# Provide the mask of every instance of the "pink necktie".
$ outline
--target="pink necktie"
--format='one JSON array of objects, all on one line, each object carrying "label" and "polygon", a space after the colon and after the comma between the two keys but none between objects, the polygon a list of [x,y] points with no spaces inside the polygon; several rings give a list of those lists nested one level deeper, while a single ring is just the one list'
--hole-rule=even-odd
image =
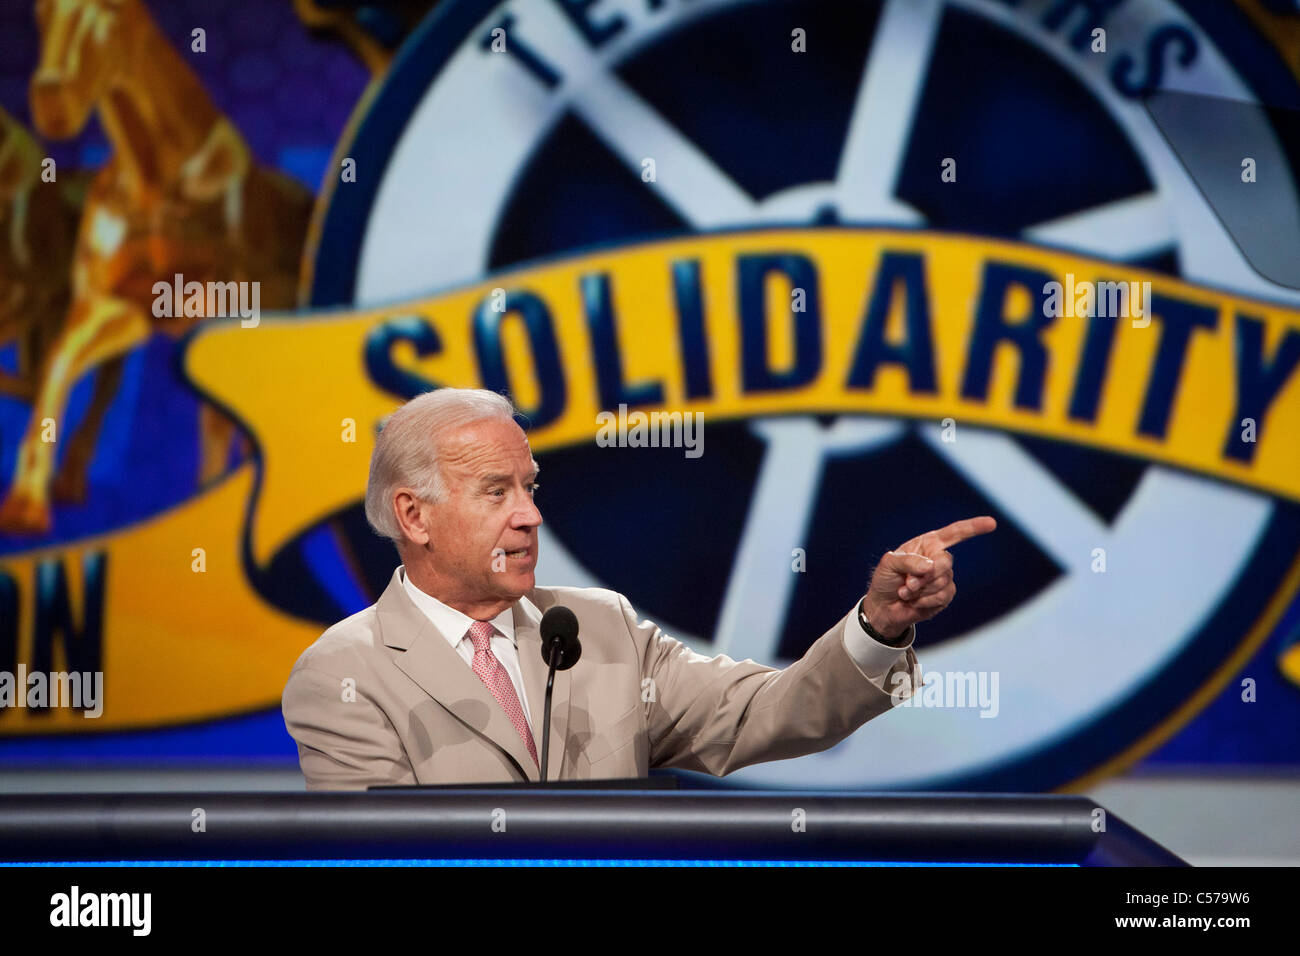
[{"label": "pink necktie", "polygon": [[490,622],[476,621],[470,626],[468,634],[474,647],[471,669],[488,689],[504,710],[525,743],[534,763],[538,763],[536,748],[519,700],[508,672],[491,651],[490,644],[494,629]]}]

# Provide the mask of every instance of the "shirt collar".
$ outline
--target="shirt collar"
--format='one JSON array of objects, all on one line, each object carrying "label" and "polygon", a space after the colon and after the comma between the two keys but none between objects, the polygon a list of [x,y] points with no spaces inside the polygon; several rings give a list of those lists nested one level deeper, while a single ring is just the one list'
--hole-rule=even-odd
[{"label": "shirt collar", "polygon": [[[422,591],[411,582],[405,571],[405,566],[400,566],[399,573],[405,590],[417,607],[431,622],[440,635],[455,649],[467,634],[475,620]],[[513,608],[507,607],[491,620],[496,632],[505,636],[517,647],[514,631]]]}]

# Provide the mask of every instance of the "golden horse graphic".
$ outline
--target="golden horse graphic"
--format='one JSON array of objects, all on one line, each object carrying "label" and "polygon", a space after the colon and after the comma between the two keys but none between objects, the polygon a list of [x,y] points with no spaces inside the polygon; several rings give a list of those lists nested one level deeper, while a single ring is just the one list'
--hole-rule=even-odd
[{"label": "golden horse graphic", "polygon": [[41,175],[43,156],[33,136],[0,107],[0,343],[18,342],[18,368],[14,376],[0,371],[0,392],[29,401],[37,390],[39,365],[65,314],[69,298],[69,275],[73,240],[79,208],[64,203],[65,194],[54,188],[42,190]]},{"label": "golden horse graphic", "polygon": [[[41,368],[40,381],[8,493],[0,509],[0,530],[40,534],[50,529],[49,487],[56,449],[46,426],[60,421],[73,385],[87,372],[120,358],[159,331],[175,339],[205,317],[154,317],[154,284],[182,274],[185,282],[259,283],[260,303],[271,309],[292,307],[311,200],[308,191],[280,174],[256,165],[242,136],[216,108],[192,69],[157,29],[141,0],[36,0],[41,41],[40,61],[30,84],[30,105],[37,130],[51,140],[77,136],[96,110],[113,155],[91,182],[78,228],[72,264],[72,297],[67,317]],[[219,409],[201,405],[199,487],[224,473],[235,425]]]},{"label": "golden horse graphic", "polygon": [[[76,231],[88,185],[88,175],[82,171],[52,168],[49,182],[42,177],[44,157],[36,141],[22,125],[0,107],[0,344],[14,342],[17,347],[17,373],[0,372],[0,393],[31,403],[38,391],[42,365],[66,317],[70,300],[71,264]],[[57,500],[83,501],[87,472],[96,439],[121,378],[121,360],[106,363],[97,376],[90,405],[69,445],[51,488]]]}]

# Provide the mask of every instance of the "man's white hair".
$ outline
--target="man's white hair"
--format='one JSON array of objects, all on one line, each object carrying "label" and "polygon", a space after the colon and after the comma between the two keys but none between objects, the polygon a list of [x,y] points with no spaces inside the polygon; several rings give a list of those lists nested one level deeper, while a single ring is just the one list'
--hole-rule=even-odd
[{"label": "man's white hair", "polygon": [[446,492],[439,465],[440,449],[443,436],[456,428],[486,419],[513,421],[514,407],[505,395],[486,390],[443,387],[417,396],[400,407],[384,420],[372,454],[365,499],[365,516],[375,531],[400,546],[405,541],[394,512],[393,500],[398,488],[410,488],[418,498],[433,502],[441,501]]}]

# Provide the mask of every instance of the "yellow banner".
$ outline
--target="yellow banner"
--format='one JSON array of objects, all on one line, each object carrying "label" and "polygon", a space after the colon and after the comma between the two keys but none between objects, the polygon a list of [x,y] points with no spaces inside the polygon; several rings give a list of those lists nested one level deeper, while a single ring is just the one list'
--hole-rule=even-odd
[{"label": "yellow banner", "polygon": [[[255,465],[249,463],[187,503],[140,524],[105,535],[3,559],[0,569],[19,597],[17,658],[25,674],[15,674],[12,698],[0,710],[0,735],[89,732],[164,726],[260,709],[278,701],[295,659],[322,629],[275,609],[249,585],[241,557],[244,511],[253,489]],[[87,681],[75,706],[50,700],[35,699],[37,685],[21,677],[51,671],[74,673]],[[100,686],[92,691],[89,674],[102,673]]]},{"label": "yellow banner", "polygon": [[[702,411],[705,421],[799,412],[880,414],[1016,431],[1133,456],[1300,501],[1300,311],[1109,263],[1022,244],[936,233],[816,228],[695,237],[575,256],[494,276],[487,281],[410,303],[324,315],[271,317],[248,329],[233,321],[207,322],[189,343],[184,368],[197,387],[244,422],[263,452],[265,470],[250,529],[252,555],[264,565],[291,537],[363,496],[373,436],[381,418],[420,389],[436,386],[508,387],[536,424],[529,435],[534,452],[596,440],[599,412],[628,396],[635,411]],[[1100,283],[1118,282],[1133,293],[1125,300]]]}]

